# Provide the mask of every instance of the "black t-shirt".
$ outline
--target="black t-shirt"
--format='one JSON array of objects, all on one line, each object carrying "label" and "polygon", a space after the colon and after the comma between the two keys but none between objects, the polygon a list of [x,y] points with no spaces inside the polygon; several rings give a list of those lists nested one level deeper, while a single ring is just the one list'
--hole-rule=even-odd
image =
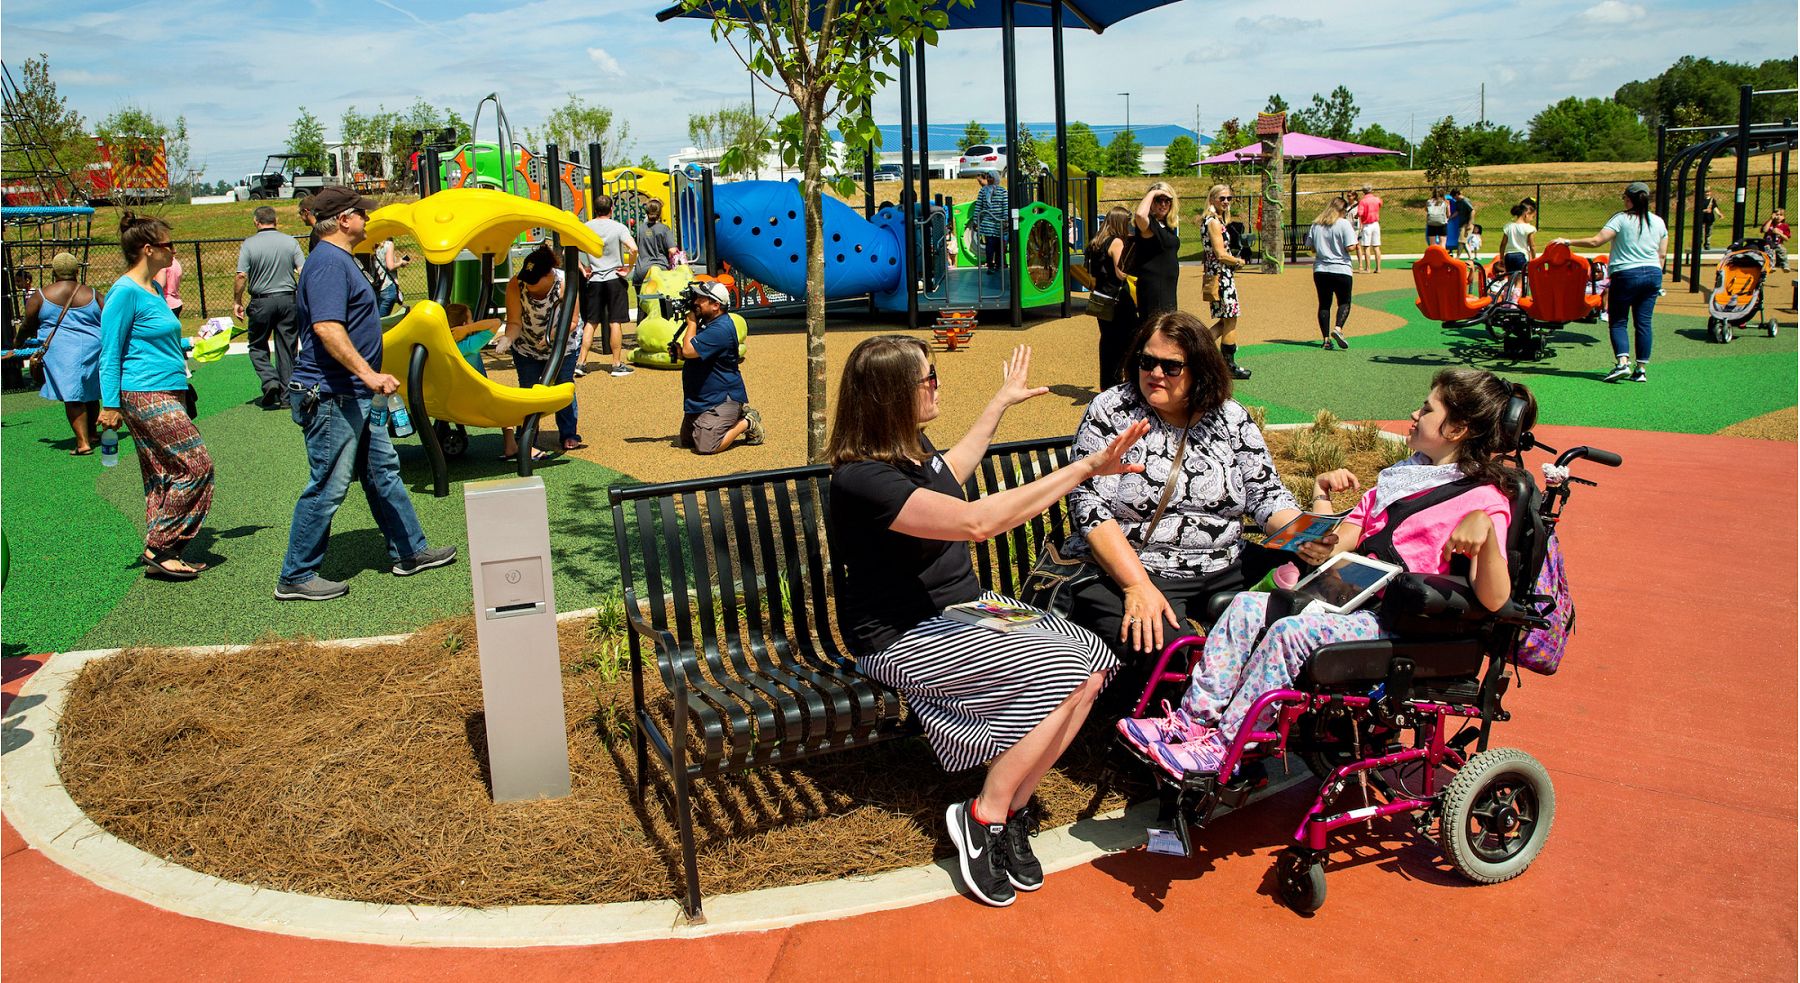
[{"label": "black t-shirt", "polygon": [[1458,223],[1466,222],[1472,215],[1472,207],[1466,198],[1459,196],[1451,201],[1451,220]]},{"label": "black t-shirt", "polygon": [[867,655],[882,650],[919,623],[938,614],[944,607],[977,599],[984,591],[972,568],[968,542],[921,539],[892,531],[891,525],[910,496],[922,488],[963,499],[962,488],[944,458],[921,436],[928,457],[923,467],[868,461],[853,462],[834,468],[830,500],[833,548],[844,562],[848,583],[845,594],[839,598],[839,620],[854,651]]},{"label": "black t-shirt", "polygon": [[1178,232],[1153,217],[1150,221],[1150,237],[1136,235],[1129,243],[1128,272],[1138,277],[1137,300],[1140,311],[1146,315],[1177,308],[1176,291],[1179,272],[1178,256],[1180,241]]}]

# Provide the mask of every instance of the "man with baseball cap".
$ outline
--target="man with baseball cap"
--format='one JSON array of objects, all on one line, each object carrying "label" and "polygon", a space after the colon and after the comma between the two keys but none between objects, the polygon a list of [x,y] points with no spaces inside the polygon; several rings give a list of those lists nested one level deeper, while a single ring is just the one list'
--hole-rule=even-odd
[{"label": "man with baseball cap", "polygon": [[747,405],[747,393],[739,368],[740,361],[736,326],[726,310],[731,298],[723,285],[712,278],[697,277],[688,288],[691,305],[683,326],[669,346],[671,353],[683,359],[684,414],[679,435],[679,445],[702,455],[719,453],[736,444],[760,445],[765,437],[759,413]]},{"label": "man with baseball cap", "polygon": [[320,240],[303,267],[294,301],[301,342],[287,394],[293,418],[303,429],[311,476],[294,510],[287,551],[275,591],[276,600],[328,600],[346,595],[349,585],[320,577],[332,520],[354,476],[359,477],[372,514],[387,541],[392,573],[400,577],[452,563],[457,553],[454,547],[430,549],[400,474],[399,461],[385,426],[370,424],[371,402],[397,392],[398,379],[382,371],[383,342],[375,292],[350,250],[365,238],[368,215],[378,203],[342,186],[326,186],[311,198]]}]

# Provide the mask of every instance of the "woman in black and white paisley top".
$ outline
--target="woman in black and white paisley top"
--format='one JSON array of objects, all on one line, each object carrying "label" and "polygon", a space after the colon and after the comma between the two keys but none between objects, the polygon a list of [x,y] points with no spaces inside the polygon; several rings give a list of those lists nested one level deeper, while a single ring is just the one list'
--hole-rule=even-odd
[{"label": "woman in black and white paisley top", "polygon": [[[1065,546],[1070,555],[1091,557],[1106,574],[1076,593],[1070,618],[1113,643],[1129,666],[1134,654],[1157,652],[1215,592],[1244,589],[1267,571],[1245,569],[1241,518],[1246,515],[1271,532],[1300,514],[1299,505],[1281,481],[1260,432],[1243,407],[1232,399],[1229,368],[1201,320],[1191,314],[1174,310],[1150,319],[1139,332],[1128,361],[1129,379],[1104,391],[1091,403],[1075,437],[1075,456],[1089,455],[1141,420],[1153,428],[1131,451],[1127,460],[1144,463],[1144,472],[1098,476],[1085,481],[1068,495],[1074,524]],[[1166,509],[1155,529],[1149,528],[1179,452],[1182,461]],[[1133,684],[1128,671],[1115,689],[1123,697]]]}]

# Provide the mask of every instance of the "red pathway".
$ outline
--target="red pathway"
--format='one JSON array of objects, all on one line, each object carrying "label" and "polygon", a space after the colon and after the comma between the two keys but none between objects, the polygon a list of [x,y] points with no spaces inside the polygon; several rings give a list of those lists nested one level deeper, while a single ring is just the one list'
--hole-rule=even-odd
[{"label": "red pathway", "polygon": [[[1199,837],[1200,856],[1187,861],[1130,852],[1051,877],[1044,890],[1000,911],[957,898],[903,910],[764,933],[672,942],[507,950],[415,949],[305,940],[232,928],[166,912],[96,887],[45,860],[6,825],[1,870],[0,971],[10,980],[469,979],[653,978],[832,980],[865,978],[1116,979],[1176,971],[1186,980],[1388,974],[1397,968],[1473,979],[1570,978],[1793,979],[1796,974],[1796,444],[1713,437],[1550,428],[1540,436],[1551,444],[1589,442],[1624,454],[1625,469],[1588,468],[1602,487],[1578,489],[1563,532],[1579,614],[1577,644],[1559,677],[1527,677],[1507,700],[1516,720],[1498,727],[1498,744],[1525,747],[1547,764],[1556,784],[1559,811],[1545,853],[1522,878],[1496,887],[1471,887],[1448,870],[1434,847],[1389,824],[1333,850],[1326,907],[1311,919],[1292,915],[1270,897],[1271,858],[1306,806],[1305,785],[1224,820]],[[8,660],[8,691],[17,691],[18,660]]]}]

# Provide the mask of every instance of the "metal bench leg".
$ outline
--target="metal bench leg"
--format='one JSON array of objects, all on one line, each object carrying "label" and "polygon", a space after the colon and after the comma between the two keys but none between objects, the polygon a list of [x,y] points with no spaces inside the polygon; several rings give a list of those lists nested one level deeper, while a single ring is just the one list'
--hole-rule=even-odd
[{"label": "metal bench leg", "polygon": [[692,807],[685,742],[674,749],[671,772],[675,793],[680,845],[685,883],[685,912],[690,924],[703,924],[705,920],[702,909],[694,841]]}]

